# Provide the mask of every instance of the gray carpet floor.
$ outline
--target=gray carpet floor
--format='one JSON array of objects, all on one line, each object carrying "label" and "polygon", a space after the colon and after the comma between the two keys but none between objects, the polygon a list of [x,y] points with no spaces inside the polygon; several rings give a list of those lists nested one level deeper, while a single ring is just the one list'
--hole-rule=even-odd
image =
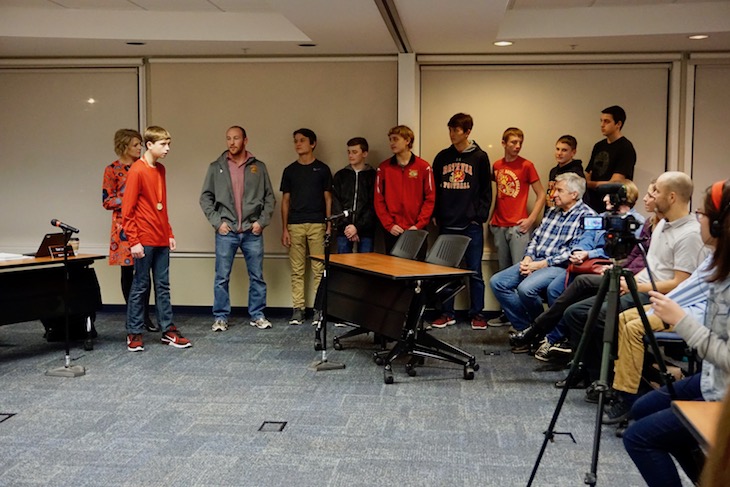
[{"label": "gray carpet floor", "polygon": [[[64,345],[44,341],[39,321],[0,327],[0,486],[376,486],[525,486],[561,392],[552,385],[565,373],[537,371],[541,363],[529,356],[510,354],[504,327],[474,332],[465,322],[431,333],[475,354],[481,367],[472,381],[463,380],[461,367],[428,359],[416,377],[408,377],[399,361],[392,386],[383,384],[382,369],[372,362],[373,339],[365,336],[347,341],[343,351],[328,350],[329,360],[346,364],[346,369],[316,372],[308,367],[322,355],[314,351],[312,326],[289,326],[283,316],[276,318],[272,330],[257,330],[239,315],[227,332],[211,333],[208,315],[176,313],[176,323],[185,336],[191,339],[195,347],[181,350],[159,343],[159,334],[145,334],[145,352],[126,352],[123,313],[105,312],[97,317],[98,338],[93,351],[84,351],[78,342],[71,350],[72,364],[85,366],[87,375],[77,378],[47,377],[46,370],[64,365]],[[534,486],[582,485],[590,466],[596,406],[583,401],[583,391],[570,391],[555,431],[571,431],[576,441],[562,435],[548,445]],[[597,485],[640,486],[644,483],[612,429],[603,427]]]}]

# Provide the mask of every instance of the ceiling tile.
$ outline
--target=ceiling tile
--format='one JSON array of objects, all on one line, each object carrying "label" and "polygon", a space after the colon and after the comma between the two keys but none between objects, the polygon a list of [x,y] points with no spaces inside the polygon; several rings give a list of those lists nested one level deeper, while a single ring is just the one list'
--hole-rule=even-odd
[{"label": "ceiling tile", "polygon": [[212,12],[221,11],[216,6],[206,0],[133,0],[133,3],[145,10],[152,11],[165,11],[188,12],[204,11],[205,12]]},{"label": "ceiling tile", "polygon": [[95,0],[54,0],[47,3],[60,5],[68,9],[103,10],[137,10],[140,8],[126,0],[109,0],[102,2]]}]

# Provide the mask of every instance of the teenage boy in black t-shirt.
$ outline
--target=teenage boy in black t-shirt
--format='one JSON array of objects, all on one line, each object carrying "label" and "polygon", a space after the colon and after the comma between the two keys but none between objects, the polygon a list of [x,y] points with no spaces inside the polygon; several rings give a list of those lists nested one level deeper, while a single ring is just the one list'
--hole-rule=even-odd
[{"label": "teenage boy in black t-shirt", "polygon": [[586,172],[588,203],[596,212],[601,213],[606,209],[601,195],[596,193],[596,189],[599,185],[610,183],[622,183],[628,180],[633,180],[634,168],[636,161],[636,153],[632,144],[621,132],[625,124],[626,116],[624,109],[619,106],[612,106],[602,110],[601,121],[601,131],[606,138],[595,144]]},{"label": "teenage boy in black t-shirt", "polygon": [[[323,254],[325,233],[328,229],[329,224],[325,224],[325,219],[331,215],[331,196],[332,176],[328,166],[314,157],[313,152],[317,141],[316,134],[310,129],[302,128],[293,133],[295,150],[298,155],[297,160],[285,168],[282,178],[280,189],[283,193],[281,213],[283,227],[281,240],[283,245],[289,249],[289,257],[291,268],[293,310],[289,324],[294,325],[302,324],[304,318],[305,302],[304,282],[307,247],[310,254]],[[315,290],[319,285],[323,270],[323,263],[312,260],[311,266],[314,277]],[[321,319],[321,313],[315,309],[313,326]]]}]

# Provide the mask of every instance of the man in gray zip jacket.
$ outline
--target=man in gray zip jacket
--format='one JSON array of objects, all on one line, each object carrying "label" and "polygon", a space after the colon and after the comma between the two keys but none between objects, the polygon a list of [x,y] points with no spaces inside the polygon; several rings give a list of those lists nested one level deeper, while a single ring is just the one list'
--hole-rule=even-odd
[{"label": "man in gray zip jacket", "polygon": [[266,284],[263,277],[263,262],[264,254],[263,229],[270,223],[275,204],[275,198],[268,172],[264,163],[255,158],[245,147],[248,141],[245,129],[239,126],[232,126],[226,131],[227,150],[215,161],[210,164],[203,185],[199,203],[206,217],[215,230],[215,271],[213,312],[214,320],[212,331],[225,331],[228,327],[228,320],[231,310],[229,287],[230,275],[237,250],[241,249],[246,263],[249,279],[248,311],[251,319],[250,325],[262,329],[271,328],[271,324],[264,315],[266,304]]}]

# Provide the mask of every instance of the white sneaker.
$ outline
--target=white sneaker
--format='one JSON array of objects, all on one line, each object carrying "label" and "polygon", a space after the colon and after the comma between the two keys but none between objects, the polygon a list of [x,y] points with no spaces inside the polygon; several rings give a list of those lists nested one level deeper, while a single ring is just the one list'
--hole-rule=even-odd
[{"label": "white sneaker", "polygon": [[271,322],[264,317],[260,317],[260,318],[250,321],[250,325],[258,328],[259,329],[267,329],[272,327],[272,326]]},{"label": "white sneaker", "polygon": [[303,323],[304,317],[304,311],[303,309],[293,308],[292,313],[292,315],[289,321],[290,326],[291,325],[300,325]]},{"label": "white sneaker", "polygon": [[323,317],[322,316],[322,312],[319,310],[315,309],[313,313],[312,324],[312,326],[319,326],[322,321]]},{"label": "white sneaker", "polygon": [[552,345],[547,339],[548,338],[543,338],[543,339],[539,347],[536,351],[534,357],[535,359],[546,362],[549,362],[548,354],[549,350]]},{"label": "white sneaker", "polygon": [[215,320],[211,328],[213,332],[222,331],[226,331],[228,328],[228,324],[226,320],[220,319],[215,319]]}]

